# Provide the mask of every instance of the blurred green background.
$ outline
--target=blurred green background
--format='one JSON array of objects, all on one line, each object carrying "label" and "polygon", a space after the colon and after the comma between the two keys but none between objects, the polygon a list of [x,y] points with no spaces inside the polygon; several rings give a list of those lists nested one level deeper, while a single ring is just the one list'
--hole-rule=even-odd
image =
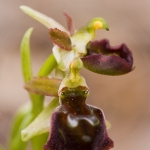
[{"label": "blurred green background", "polygon": [[[109,131],[109,136],[114,140],[115,144],[114,150],[142,150],[140,149],[149,150],[150,148],[150,103],[149,99],[150,95],[150,19],[149,15],[150,13],[150,0],[144,0],[129,1],[121,0],[75,0],[77,1],[69,0],[50,0],[40,1],[22,0],[8,1],[0,0],[0,142],[3,146],[7,146],[8,134],[10,128],[12,117],[18,107],[22,105],[29,100],[27,92],[23,88],[23,80],[21,70],[19,49],[21,40],[26,30],[30,27],[34,27],[34,31],[31,38],[31,46],[33,67],[34,75],[36,75],[41,65],[51,52],[52,42],[50,41],[47,28],[42,25],[23,13],[19,8],[19,6],[24,4],[45,14],[53,18],[66,27],[66,22],[65,18],[62,14],[63,11],[67,11],[74,19],[75,27],[78,28],[86,24],[90,20],[95,17],[101,17],[105,19],[109,26],[110,32],[102,30],[97,32],[96,39],[109,38],[111,45],[118,45],[122,43],[126,43],[133,53],[135,70],[126,75],[113,77],[95,74],[84,69],[82,70],[82,74],[85,78],[90,88],[90,94],[87,102],[100,108],[104,111],[106,118],[111,122],[112,127]],[[50,101],[50,97],[46,97],[47,101]]]}]

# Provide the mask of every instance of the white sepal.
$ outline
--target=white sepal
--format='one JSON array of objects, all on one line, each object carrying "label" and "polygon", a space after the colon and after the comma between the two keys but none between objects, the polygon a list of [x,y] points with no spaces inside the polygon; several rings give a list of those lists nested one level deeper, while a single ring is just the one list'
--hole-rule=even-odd
[{"label": "white sepal", "polygon": [[68,71],[69,69],[70,64],[75,57],[75,54],[73,50],[69,51],[64,50],[60,48],[56,45],[55,45],[52,50],[55,58],[58,64],[58,68],[63,71]]}]

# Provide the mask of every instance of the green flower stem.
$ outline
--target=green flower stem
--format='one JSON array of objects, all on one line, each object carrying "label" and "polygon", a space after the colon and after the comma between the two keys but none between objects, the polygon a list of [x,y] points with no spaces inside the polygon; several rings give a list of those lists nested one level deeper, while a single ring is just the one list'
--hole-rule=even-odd
[{"label": "green flower stem", "polygon": [[[32,72],[31,60],[30,55],[30,37],[32,33],[33,29],[34,28],[29,28],[24,35],[23,39],[22,40],[20,50],[21,48],[21,54],[22,66],[22,70],[25,83],[26,82],[30,81],[33,77]],[[38,74],[38,76],[48,76],[55,67],[56,67],[57,63],[53,55],[54,54],[51,54],[44,63],[41,68]],[[44,96],[39,95],[35,94],[31,94],[29,93],[32,104],[32,111],[35,117],[40,113],[43,109]]]},{"label": "green flower stem", "polygon": [[[43,64],[41,68],[38,73],[38,76],[40,76],[44,77],[49,75],[55,67],[56,67],[57,63],[55,59],[53,54],[51,54],[46,60]],[[35,118],[43,109],[44,96],[43,95],[31,94],[30,93],[30,98],[32,101],[32,110],[35,115]]]},{"label": "green flower stem", "polygon": [[[56,67],[57,63],[53,54],[51,54],[46,60],[43,64],[41,68],[38,73],[38,76],[40,76],[44,77],[49,75],[55,67]],[[43,109],[44,96],[42,95],[34,94],[30,94],[30,99],[32,100],[32,104],[33,108],[32,106],[32,111],[35,115],[35,118]]]},{"label": "green flower stem", "polygon": [[32,149],[35,150],[43,150],[44,145],[46,142],[48,138],[49,133],[48,132],[41,135],[35,137],[31,139]]},{"label": "green flower stem", "polygon": [[48,76],[57,65],[56,59],[55,58],[53,54],[51,54],[46,60],[42,66],[39,72],[38,71],[38,76],[43,76],[41,77]]},{"label": "green flower stem", "polygon": [[[21,138],[21,134],[20,136],[21,130],[22,130],[33,121],[36,117],[43,109],[44,96],[29,93],[32,105],[32,110],[26,114],[27,115],[20,119],[16,117],[16,119],[19,121],[14,122],[13,127],[14,131],[12,133],[12,137],[10,143],[10,150],[16,150],[20,149],[22,150],[26,150],[26,145],[27,143],[22,141]],[[26,82],[30,81],[33,77],[32,74],[32,70],[30,52],[30,37],[32,33],[33,29],[34,28],[29,28],[24,35],[24,36],[21,43],[20,52],[21,52],[22,70],[25,83]],[[38,76],[46,76],[54,69],[57,64],[55,59],[53,55],[49,55],[51,56],[45,61],[40,70],[38,74]],[[39,150],[43,149],[43,146],[46,141],[47,137],[48,137],[47,134],[43,134],[31,140],[33,148],[33,150]],[[16,127],[17,130],[15,135],[13,135]],[[19,112],[18,115],[20,115]]]},{"label": "green flower stem", "polygon": [[[56,59],[55,58],[53,54],[51,54],[46,60],[43,64],[41,68],[38,73],[38,76],[42,76],[43,77],[48,76],[57,65]],[[36,117],[43,109],[44,96],[43,95],[31,94],[30,93],[30,97],[32,101],[32,110]]]},{"label": "green flower stem", "polygon": [[32,113],[34,117],[34,118],[43,110],[44,96],[43,95],[33,94],[29,93],[30,98],[32,102]]},{"label": "green flower stem", "polygon": [[[22,129],[24,129],[28,124],[32,122],[43,109],[44,96],[43,95],[33,94],[29,93],[30,98],[32,103],[32,108],[31,112],[28,112],[27,116],[28,116],[32,117],[26,122],[25,123],[27,117],[21,119],[22,123],[17,123],[20,121],[17,121],[14,125],[13,130],[14,128],[19,129],[15,132],[17,133],[16,135],[12,134],[12,138],[13,136],[15,140],[11,139],[12,144],[10,150],[15,150],[16,148],[19,149],[25,150],[26,148],[26,142],[22,142],[21,139],[20,134]],[[21,49],[22,70],[23,74],[24,80],[26,82],[30,81],[33,77],[32,72],[31,60],[30,55],[30,37],[32,33],[33,29],[34,28],[29,28],[24,35],[24,36],[22,40],[20,49]],[[55,67],[56,67],[57,63],[53,55],[54,54],[51,54],[44,63],[41,68],[38,74],[38,76],[48,76]],[[39,136],[32,139],[31,141],[33,149],[34,150],[41,150],[43,147],[46,140],[48,136],[48,134],[43,134]],[[17,118],[15,119],[20,120],[18,116],[15,117]],[[17,144],[20,145],[18,148]],[[15,127],[19,126],[18,127],[18,128]]]},{"label": "green flower stem", "polygon": [[11,150],[16,150],[14,149],[18,150],[16,149],[26,150],[27,144],[27,142],[23,142],[21,139],[21,135],[20,134],[22,130],[23,129],[30,124],[30,123],[33,119],[33,115],[32,117],[31,113],[28,113],[23,119],[21,123],[19,128],[18,129],[17,133],[13,141],[12,140],[13,146],[12,144]]},{"label": "green flower stem", "polygon": [[[55,67],[56,67],[57,63],[52,53],[43,64],[39,72],[38,71],[38,76],[44,77],[49,75]],[[33,94],[30,93],[30,98],[32,102],[32,111],[35,116],[36,117],[43,109],[44,96],[43,95]]]}]

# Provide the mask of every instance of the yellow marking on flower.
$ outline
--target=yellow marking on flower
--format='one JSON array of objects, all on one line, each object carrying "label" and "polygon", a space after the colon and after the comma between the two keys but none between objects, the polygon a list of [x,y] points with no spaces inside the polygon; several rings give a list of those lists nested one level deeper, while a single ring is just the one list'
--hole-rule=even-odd
[{"label": "yellow marking on flower", "polygon": [[75,68],[74,62],[72,60],[71,65],[71,69]]},{"label": "yellow marking on flower", "polygon": [[98,29],[102,28],[103,25],[102,22],[98,21],[95,21],[93,25],[94,29]]}]

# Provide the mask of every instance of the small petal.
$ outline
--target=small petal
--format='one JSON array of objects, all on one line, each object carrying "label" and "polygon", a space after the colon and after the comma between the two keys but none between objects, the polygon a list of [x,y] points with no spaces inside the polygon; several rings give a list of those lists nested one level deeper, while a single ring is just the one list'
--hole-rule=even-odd
[{"label": "small petal", "polygon": [[38,21],[49,29],[52,28],[57,28],[63,31],[68,33],[68,31],[61,25],[53,19],[35,10],[27,6],[23,6],[25,5],[21,6],[20,5],[20,9],[27,14],[33,18]]},{"label": "small petal", "polygon": [[34,78],[25,84],[24,87],[25,89],[32,93],[43,95],[50,96],[58,96],[58,89],[60,85],[61,81],[62,80],[52,78],[52,79],[45,77],[34,77]]},{"label": "small petal", "polygon": [[68,13],[65,12],[63,13],[67,20],[67,22],[68,28],[70,32],[70,36],[72,36],[74,34],[74,30],[73,21],[71,17]]},{"label": "small petal", "polygon": [[58,46],[63,49],[69,51],[71,51],[72,47],[71,45],[71,41],[69,35],[67,33],[60,30],[56,28],[54,29],[50,29],[49,33],[50,35],[51,40]]},{"label": "small petal", "polygon": [[21,132],[21,137],[23,141],[27,141],[33,137],[44,133],[49,132],[50,125],[50,121],[49,120],[52,113],[54,109],[58,106],[59,106],[59,102],[58,98],[54,98],[46,108],[35,118],[35,120],[23,130]]}]

